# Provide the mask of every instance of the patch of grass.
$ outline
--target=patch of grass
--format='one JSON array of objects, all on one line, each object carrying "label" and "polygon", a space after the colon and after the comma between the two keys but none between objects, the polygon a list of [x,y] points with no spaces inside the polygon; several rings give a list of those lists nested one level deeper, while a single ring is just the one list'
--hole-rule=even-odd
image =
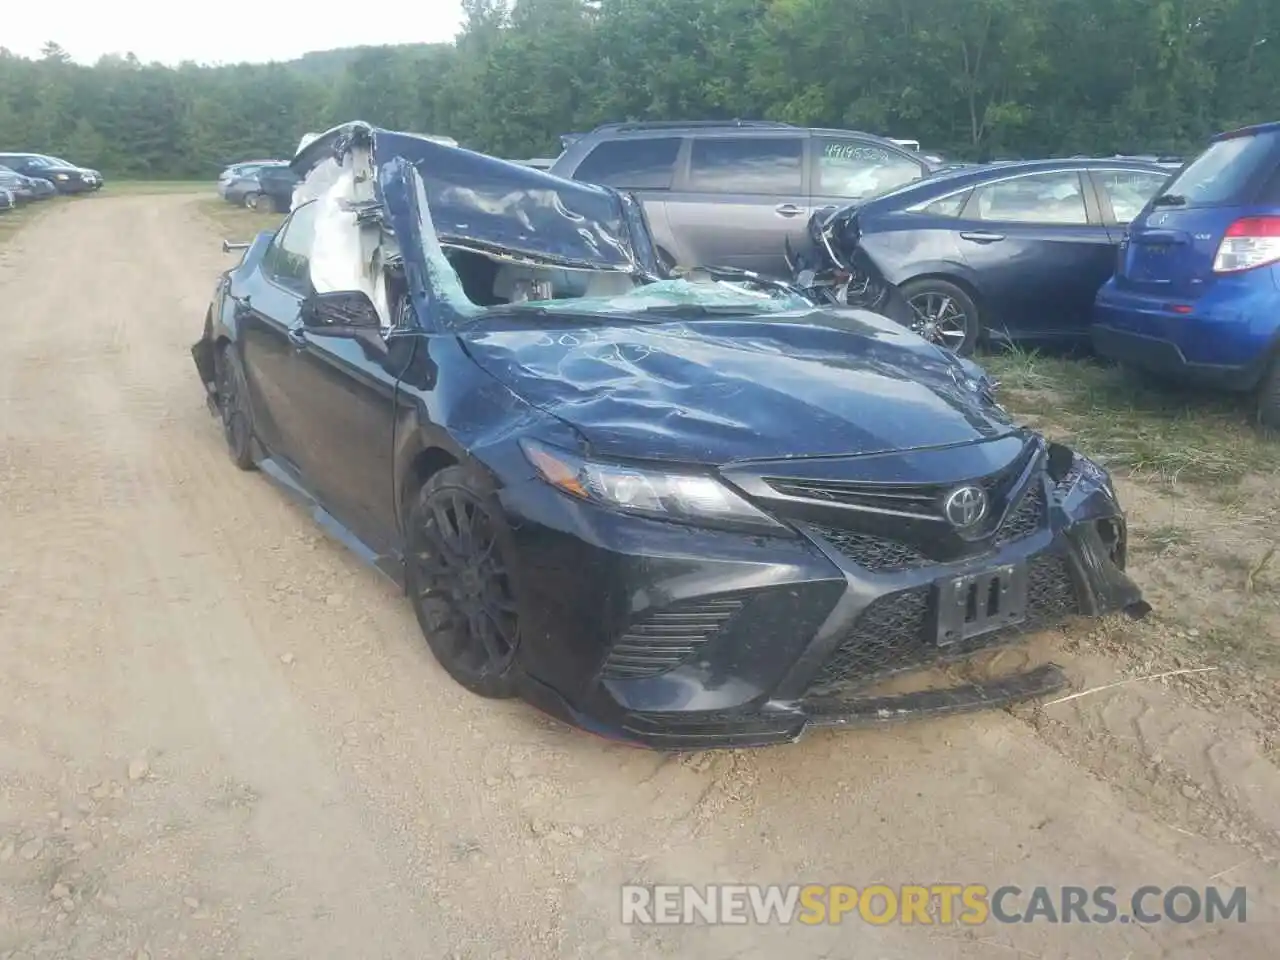
[{"label": "patch of grass", "polygon": [[1252,472],[1268,473],[1280,470],[1280,444],[1254,428],[1247,408],[1239,397],[1167,387],[1140,379],[1118,367],[1106,365],[1091,358],[1067,359],[1015,348],[981,358],[984,365],[1001,383],[1006,405],[1019,416],[1029,416],[1050,425],[1049,432],[1060,435],[1084,453],[1111,467],[1124,468],[1139,477],[1151,477],[1170,483],[1182,480],[1207,484],[1232,484]]},{"label": "patch of grass", "polygon": [[235,241],[243,241],[252,240],[262,230],[275,230],[284,219],[285,214],[259,212],[231,204],[216,196],[198,201],[196,205],[201,214],[215,226],[225,239]]}]

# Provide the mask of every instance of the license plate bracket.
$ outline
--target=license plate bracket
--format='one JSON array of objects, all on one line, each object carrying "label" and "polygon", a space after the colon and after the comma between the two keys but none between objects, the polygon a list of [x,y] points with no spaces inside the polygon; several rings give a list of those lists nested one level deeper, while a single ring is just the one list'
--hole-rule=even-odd
[{"label": "license plate bracket", "polygon": [[937,613],[936,643],[940,647],[948,647],[972,638],[1024,622],[1027,616],[1028,588],[1028,569],[1025,563],[1004,565],[978,573],[944,578],[936,583]]}]

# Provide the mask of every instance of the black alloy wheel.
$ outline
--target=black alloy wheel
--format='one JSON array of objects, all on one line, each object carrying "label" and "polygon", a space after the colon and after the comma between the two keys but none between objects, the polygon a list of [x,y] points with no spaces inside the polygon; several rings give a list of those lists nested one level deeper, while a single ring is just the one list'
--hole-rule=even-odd
[{"label": "black alloy wheel", "polygon": [[488,481],[466,467],[452,466],[433,475],[418,492],[409,511],[406,574],[411,599],[424,636],[439,662],[456,681],[478,695],[498,699],[516,696],[518,672],[516,661],[520,640],[518,608],[511,559],[511,531]]},{"label": "black alloy wheel", "polygon": [[246,378],[239,357],[228,343],[220,352],[217,359],[217,399],[227,446],[234,463],[242,470],[251,470],[255,468],[253,452],[254,425]]}]

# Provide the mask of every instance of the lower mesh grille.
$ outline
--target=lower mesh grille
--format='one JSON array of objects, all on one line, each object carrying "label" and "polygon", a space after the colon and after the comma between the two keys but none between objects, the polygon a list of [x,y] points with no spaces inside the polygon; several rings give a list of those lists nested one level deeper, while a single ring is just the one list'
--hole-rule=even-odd
[{"label": "lower mesh grille", "polygon": [[1011,634],[1050,624],[1079,611],[1079,605],[1065,560],[1061,556],[1045,555],[1032,561],[1028,574],[1027,620],[1016,627],[981,635],[942,649],[932,637],[931,586],[923,586],[881,597],[868,606],[845,638],[837,647],[812,683],[811,691],[849,680],[873,680],[898,672],[965,655],[1006,641]]},{"label": "lower mesh grille", "polygon": [[1002,524],[996,536],[996,545],[998,546],[1018,540],[1035,533],[1041,526],[1045,511],[1045,496],[1042,484],[1035,482],[1029,488]]},{"label": "lower mesh grille", "polygon": [[744,606],[746,597],[733,595],[680,602],[650,613],[629,627],[612,647],[603,667],[602,676],[609,679],[628,679],[657,676],[672,669],[687,660],[708,640],[721,630]]},{"label": "lower mesh grille", "polygon": [[1029,620],[1041,623],[1075,614],[1080,610],[1079,602],[1064,558],[1056,555],[1038,557],[1029,568],[1028,597],[1028,608]]},{"label": "lower mesh grille", "polygon": [[814,527],[815,531],[849,559],[870,571],[898,570],[927,565],[933,562],[921,552],[907,544],[861,533],[825,527]]}]

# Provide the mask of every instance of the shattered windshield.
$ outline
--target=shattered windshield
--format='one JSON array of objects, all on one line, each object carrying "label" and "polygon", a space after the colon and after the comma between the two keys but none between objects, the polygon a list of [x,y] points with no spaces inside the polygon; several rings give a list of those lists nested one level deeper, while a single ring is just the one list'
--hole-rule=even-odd
[{"label": "shattered windshield", "polygon": [[662,317],[695,318],[701,316],[751,316],[804,309],[812,305],[797,294],[755,291],[732,283],[716,281],[691,281],[684,279],[669,279],[636,285],[633,289],[617,294],[560,299],[527,300],[509,305],[519,308],[529,307],[554,310],[558,313],[610,313],[647,315],[655,318]]},{"label": "shattered windshield", "polygon": [[[688,277],[658,279],[635,259],[630,245],[636,238],[610,194],[574,197],[576,203],[601,207],[593,218],[571,210],[566,200],[549,206],[533,202],[541,195],[513,188],[503,194],[506,217],[491,213],[481,221],[473,194],[497,192],[470,189],[470,222],[462,220],[461,191],[448,187],[431,195],[419,168],[398,158],[389,162],[383,174],[384,187],[407,186],[403,207],[392,197],[392,218],[404,213],[399,246],[408,255],[420,254],[426,284],[445,321],[472,325],[501,317],[553,318],[564,315],[650,322],[727,317],[757,317],[813,308],[811,303],[791,287],[780,283],[772,286],[751,276],[713,276],[707,271],[694,271]],[[434,209],[431,199],[438,199],[444,209]],[[564,185],[567,197],[573,185]],[[439,223],[446,227],[442,238]]]}]

